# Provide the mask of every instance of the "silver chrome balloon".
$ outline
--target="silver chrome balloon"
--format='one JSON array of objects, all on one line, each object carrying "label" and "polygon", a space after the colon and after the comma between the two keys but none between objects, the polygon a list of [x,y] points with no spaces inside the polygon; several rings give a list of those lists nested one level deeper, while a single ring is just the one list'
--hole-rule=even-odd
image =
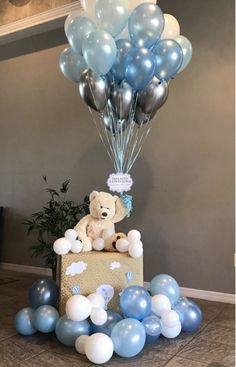
[{"label": "silver chrome balloon", "polygon": [[155,113],[163,106],[166,101],[168,97],[169,91],[168,83],[164,81],[160,82],[156,77],[154,77],[147,87],[142,91],[139,94],[138,100],[138,104],[144,114],[151,114]]},{"label": "silver chrome balloon", "polygon": [[124,81],[119,85],[116,84],[112,86],[111,91],[110,101],[113,108],[118,117],[118,118],[122,120],[127,118],[129,115],[132,103],[133,95],[133,91],[132,87],[126,82]]},{"label": "silver chrome balloon", "polygon": [[108,78],[105,76],[102,77],[90,69],[86,69],[82,74],[79,83],[79,91],[82,98],[90,107],[99,112],[103,111],[105,109],[110,93],[110,88]]},{"label": "silver chrome balloon", "polygon": [[103,121],[106,128],[109,131],[113,134],[119,134],[124,131],[127,127],[128,125],[128,121],[123,119],[124,120],[120,120],[114,119],[109,115],[104,114],[103,117]]},{"label": "silver chrome balloon", "polygon": [[146,114],[144,113],[139,105],[137,105],[136,108],[134,119],[135,122],[141,127],[145,124],[152,120],[156,113],[156,111],[155,111],[150,114]]}]

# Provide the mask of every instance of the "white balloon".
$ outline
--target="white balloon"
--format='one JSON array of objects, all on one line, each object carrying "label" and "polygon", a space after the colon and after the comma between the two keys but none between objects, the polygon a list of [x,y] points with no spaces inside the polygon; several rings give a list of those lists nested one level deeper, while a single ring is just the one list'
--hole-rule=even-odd
[{"label": "white balloon", "polygon": [[106,311],[102,308],[92,308],[91,314],[90,316],[92,323],[98,326],[104,325],[106,323],[107,319],[108,316]]},{"label": "white balloon", "polygon": [[53,248],[55,253],[59,255],[64,255],[68,253],[71,249],[71,242],[67,239],[63,237],[64,238],[57,239],[54,243]]},{"label": "white balloon", "polygon": [[105,301],[104,297],[100,294],[97,293],[93,293],[91,294],[87,297],[91,303],[93,309],[94,308],[103,308],[104,310],[105,306]]},{"label": "white balloon", "polygon": [[98,238],[94,240],[92,245],[94,250],[98,251],[102,251],[104,249],[105,243],[104,239],[102,238]]},{"label": "white balloon", "polygon": [[118,251],[123,253],[124,252],[128,252],[129,245],[129,241],[127,239],[123,238],[119,239],[116,243],[116,248]]},{"label": "white balloon", "polygon": [[113,345],[111,338],[106,335],[107,334],[100,333],[96,333],[88,337],[85,346],[85,350],[87,358],[93,363],[96,364],[103,364],[109,361],[112,357],[114,348]]},{"label": "white balloon", "polygon": [[77,239],[78,235],[76,230],[72,229],[69,229],[65,232],[64,237],[71,241],[75,241]]},{"label": "white balloon", "polygon": [[169,14],[164,14],[165,24],[163,32],[161,36],[161,39],[173,39],[180,35],[180,27],[178,22],[177,19],[173,16]]},{"label": "white balloon", "polygon": [[103,230],[102,234],[102,238],[105,240],[106,240],[110,237],[115,233],[114,228],[108,228],[110,229]]},{"label": "white balloon", "polygon": [[162,330],[161,332],[163,336],[169,339],[172,339],[177,337],[181,332],[181,323],[179,322],[175,327],[169,328],[165,326],[162,323]]},{"label": "white balloon", "polygon": [[156,315],[160,317],[162,316],[162,314],[166,312],[171,310],[171,303],[169,299],[165,295],[159,294],[158,295],[154,295],[152,298],[152,312]]},{"label": "white balloon", "polygon": [[71,243],[71,252],[76,253],[80,253],[82,251],[83,247],[83,245],[81,241],[77,240],[73,241]]},{"label": "white balloon", "polygon": [[82,321],[86,319],[90,316],[92,308],[90,301],[85,296],[79,295],[72,295],[74,296],[70,297],[66,303],[66,313],[67,317],[73,321]]},{"label": "white balloon", "polygon": [[141,240],[141,233],[139,231],[134,229],[134,230],[129,231],[128,234],[128,240],[131,242],[137,241],[136,242]]},{"label": "white balloon", "polygon": [[83,335],[79,336],[76,340],[75,344],[75,348],[79,354],[85,355],[85,346],[86,342],[89,337],[88,335]]},{"label": "white balloon", "polygon": [[171,328],[175,327],[179,324],[180,320],[179,316],[177,312],[173,310],[169,310],[162,313],[162,317],[161,318],[162,324],[166,327]]},{"label": "white balloon", "polygon": [[142,257],[143,253],[143,249],[142,245],[137,242],[138,243],[133,242],[131,243],[130,244],[128,250],[130,256],[134,258],[138,258]]}]

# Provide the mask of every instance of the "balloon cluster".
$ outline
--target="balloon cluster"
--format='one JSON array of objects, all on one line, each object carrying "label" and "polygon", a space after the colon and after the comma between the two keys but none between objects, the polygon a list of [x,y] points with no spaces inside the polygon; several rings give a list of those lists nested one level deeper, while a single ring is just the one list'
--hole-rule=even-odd
[{"label": "balloon cluster", "polygon": [[76,11],[68,16],[65,23],[65,32],[68,39],[69,45],[62,53],[60,57],[60,67],[64,76],[78,84],[80,95],[90,108],[100,113],[101,127],[97,126],[108,153],[113,160],[117,172],[128,172],[138,155],[145,136],[141,134],[142,127],[151,120],[167,100],[169,91],[169,81],[186,68],[192,57],[192,47],[190,41],[180,34],[180,27],[176,18],[169,14],[164,14],[155,1],[125,0],[83,0],[82,4],[84,12]]},{"label": "balloon cluster", "polygon": [[83,245],[81,241],[77,239],[77,232],[73,229],[69,229],[65,232],[64,237],[63,237],[56,240],[53,245],[54,252],[59,255],[64,255],[70,252],[70,251],[74,253],[79,253],[83,250]]},{"label": "balloon cluster", "polygon": [[175,279],[168,275],[162,274],[151,279],[150,293],[142,286],[130,286],[124,289],[120,296],[120,307],[122,314],[109,310],[105,311],[105,300],[101,294],[94,293],[86,297],[82,295],[75,295],[68,299],[66,306],[66,314],[60,318],[56,308],[52,306],[57,302],[58,294],[58,289],[55,283],[49,279],[41,279],[33,284],[29,293],[31,306],[22,310],[16,315],[15,322],[16,330],[23,335],[32,335],[38,331],[45,333],[55,331],[58,340],[63,344],[70,347],[75,347],[79,354],[85,354],[92,363],[101,364],[108,362],[112,356],[114,352],[121,357],[131,358],[140,353],[146,344],[156,342],[161,335],[169,339],[176,338],[182,331],[191,333],[198,330],[202,321],[201,309],[194,303],[185,298],[180,296],[180,289]]}]

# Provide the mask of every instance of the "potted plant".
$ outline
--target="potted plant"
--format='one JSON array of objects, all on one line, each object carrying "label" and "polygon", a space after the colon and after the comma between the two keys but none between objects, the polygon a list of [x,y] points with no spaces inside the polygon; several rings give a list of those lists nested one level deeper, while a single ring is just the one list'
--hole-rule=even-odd
[{"label": "potted plant", "polygon": [[[23,222],[28,228],[27,232],[28,236],[31,232],[35,232],[37,237],[37,243],[31,246],[32,256],[41,256],[44,258],[46,267],[48,267],[52,269],[53,278],[56,279],[57,260],[57,256],[53,250],[53,244],[56,239],[63,237],[66,230],[72,228],[77,224],[81,217],[89,213],[89,197],[85,196],[83,203],[77,205],[74,201],[67,200],[67,195],[69,188],[70,180],[66,180],[61,186],[59,190],[53,189],[48,187],[44,190],[49,194],[49,199],[46,204],[40,211],[31,215],[31,217]],[[43,176],[44,181],[47,183],[47,177]]]}]

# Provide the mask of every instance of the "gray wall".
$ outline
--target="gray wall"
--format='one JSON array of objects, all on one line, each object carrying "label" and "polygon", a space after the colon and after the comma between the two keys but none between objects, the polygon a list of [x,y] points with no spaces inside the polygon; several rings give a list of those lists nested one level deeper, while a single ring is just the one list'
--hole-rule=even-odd
[{"label": "gray wall", "polygon": [[[182,286],[224,292],[233,292],[234,212],[234,64],[233,26],[234,0],[191,0],[164,0],[159,2],[165,12],[170,12],[178,18],[182,27],[182,33],[191,39],[194,47],[194,56],[191,66],[171,84],[171,91],[169,99],[154,122],[152,131],[132,172],[135,183],[133,192],[135,208],[132,218],[123,224],[123,230],[135,227],[142,231],[145,250],[145,280],[150,280],[154,274],[165,272],[172,274]],[[47,175],[52,186],[56,186],[69,177],[72,181],[71,197],[78,202],[93,189],[105,189],[105,181],[112,168],[95,131],[87,107],[81,102],[76,87],[64,79],[58,68],[58,56],[65,42],[61,30],[2,47],[0,53],[3,60],[0,65],[1,80],[0,87],[0,203],[7,208],[1,261],[6,262],[42,266],[42,261],[30,258],[29,247],[34,237],[27,238],[21,221],[32,212],[38,210],[46,200],[41,175]]]}]

